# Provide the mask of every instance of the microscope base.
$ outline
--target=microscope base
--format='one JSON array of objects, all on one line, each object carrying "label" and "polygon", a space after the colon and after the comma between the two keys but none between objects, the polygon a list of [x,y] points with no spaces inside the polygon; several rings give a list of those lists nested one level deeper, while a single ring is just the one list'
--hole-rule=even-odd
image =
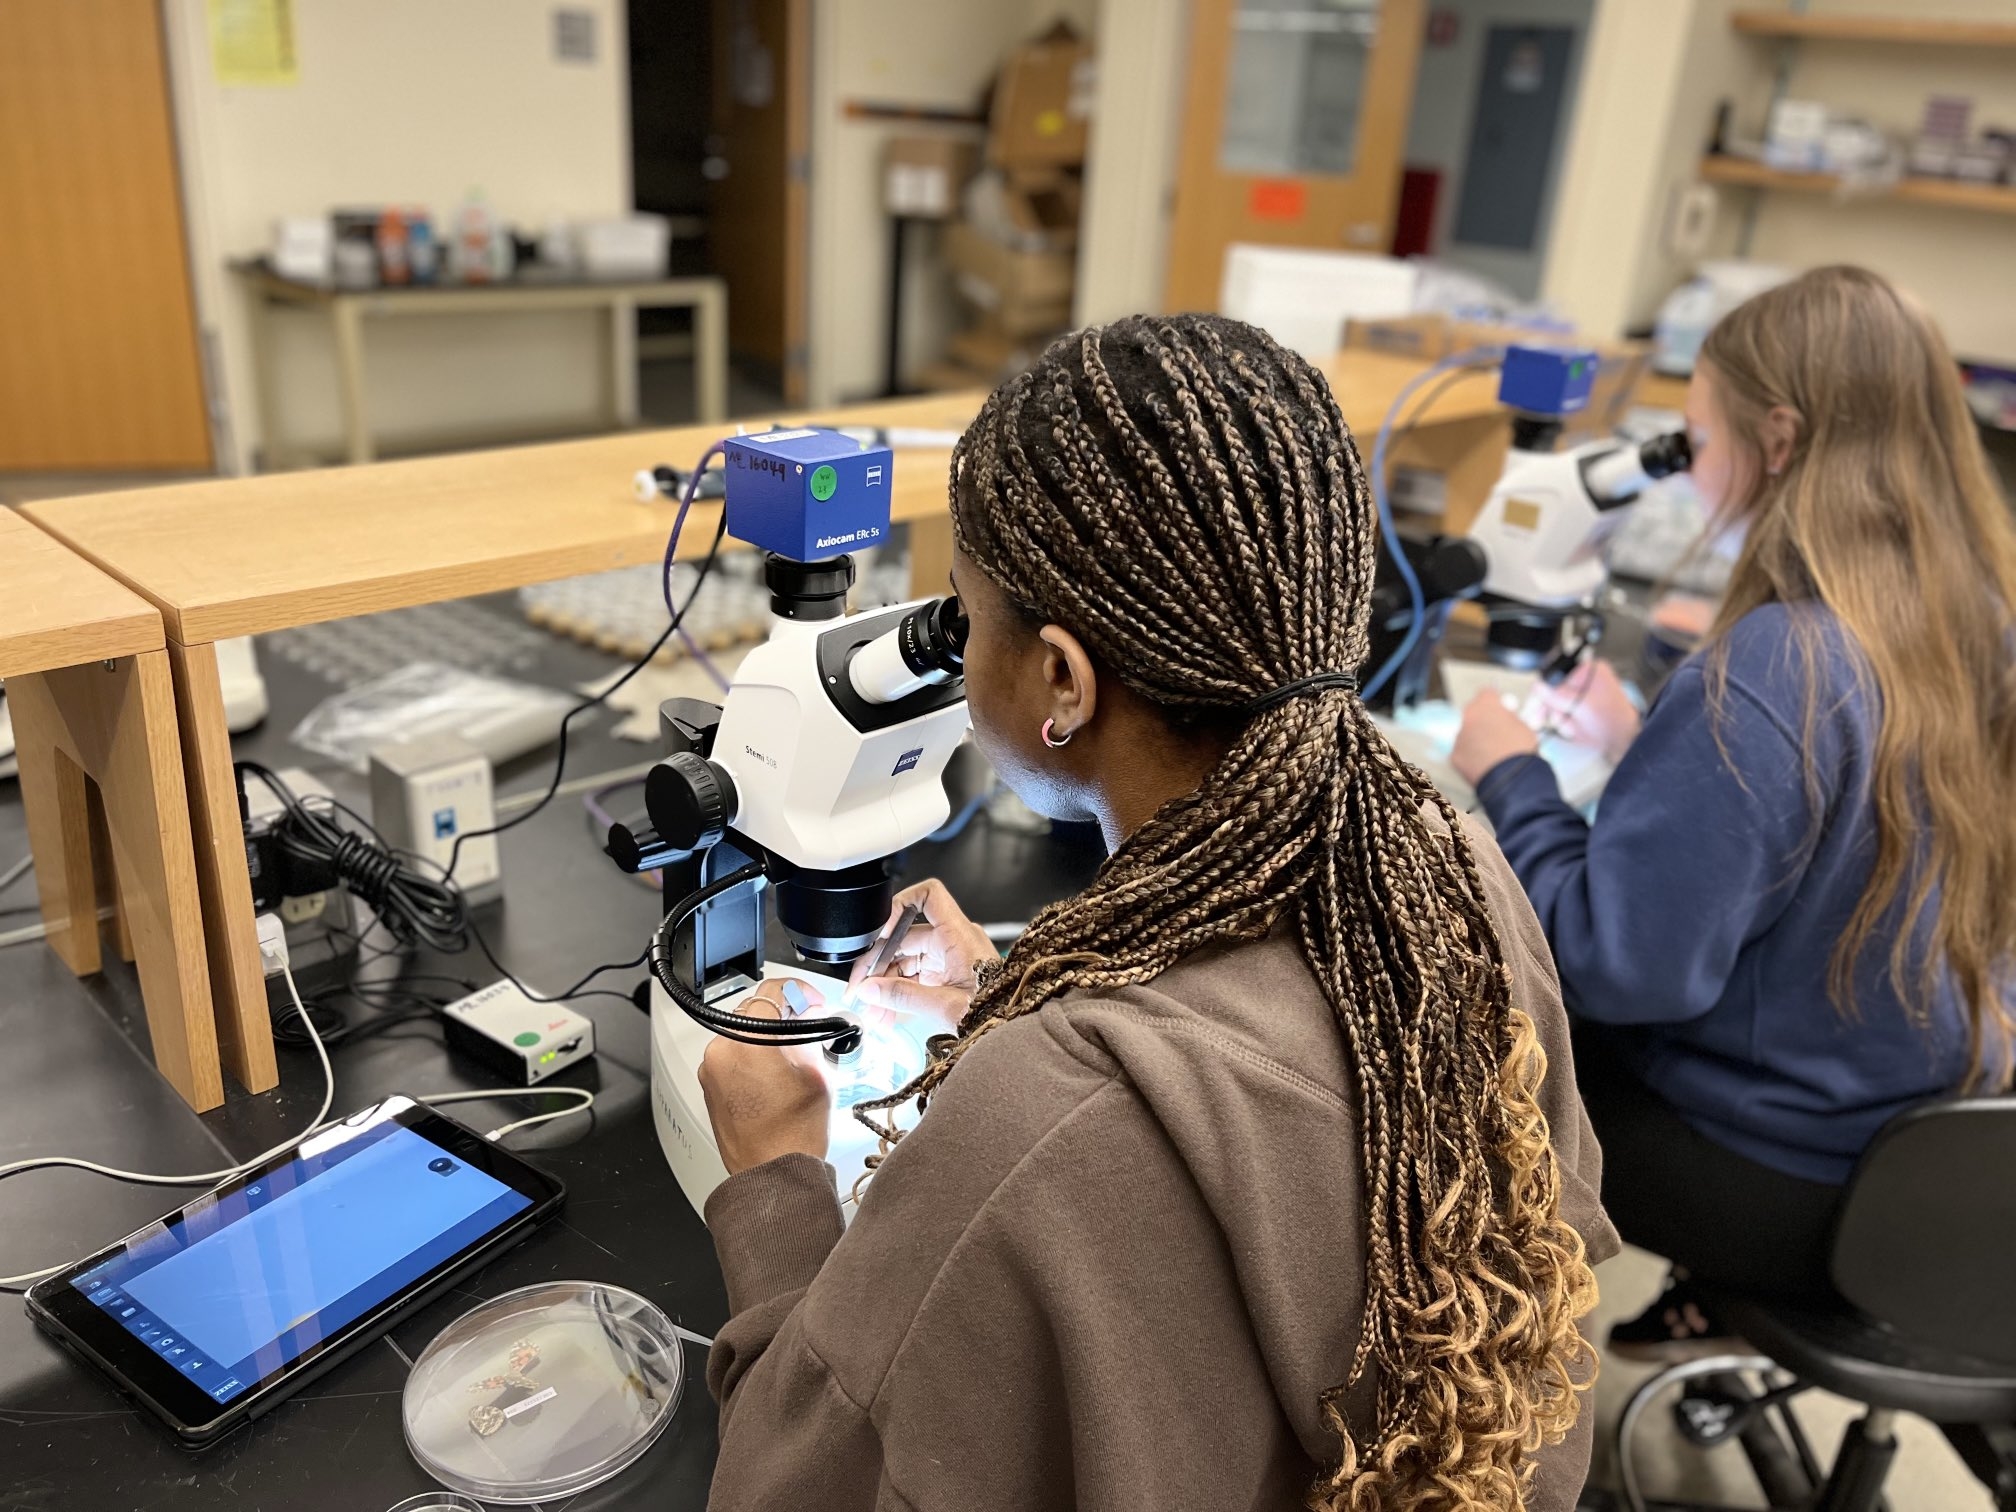
[{"label": "microscope base", "polygon": [[[651,1101],[654,1125],[664,1154],[687,1199],[703,1217],[706,1198],[728,1176],[717,1149],[698,1077],[698,1067],[714,1034],[681,1011],[655,983],[652,998]],[[899,1028],[868,1028],[859,1058],[849,1065],[833,1066],[817,1048],[799,1052],[817,1058],[834,1096],[827,1160],[835,1169],[844,1214],[850,1222],[856,1207],[850,1195],[869,1158],[879,1147],[878,1139],[852,1116],[853,1102],[896,1088],[923,1069],[925,1057],[921,1039]],[[845,981],[797,967],[765,963],[767,978],[792,977],[811,983],[833,1003],[845,992]],[[724,1009],[739,1010],[742,994],[716,1003]]]}]

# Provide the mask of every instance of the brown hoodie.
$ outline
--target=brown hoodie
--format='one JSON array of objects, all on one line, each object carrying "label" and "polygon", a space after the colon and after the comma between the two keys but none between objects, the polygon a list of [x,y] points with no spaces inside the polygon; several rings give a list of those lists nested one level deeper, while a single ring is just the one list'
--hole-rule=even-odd
[{"label": "brown hoodie", "polygon": [[[1366,1246],[1351,1079],[1334,1017],[1290,936],[1196,954],[1144,986],[1097,997],[1069,993],[977,1042],[867,1189],[852,1227],[844,1232],[830,1166],[790,1156],[731,1177],[706,1204],[733,1311],[708,1364],[722,1410],[712,1509],[912,1509],[916,1511],[1296,1508],[1335,1447],[1318,1399],[1348,1374],[1359,1330]],[[1562,1173],[1563,1210],[1598,1261],[1618,1243],[1599,1205],[1600,1155],[1576,1092],[1559,990],[1539,924],[1490,839],[1470,832],[1514,978],[1513,1001],[1536,1021],[1550,1064],[1542,1096]],[[1591,1410],[1588,1401],[1570,1439],[1541,1456],[1530,1512],[1571,1512],[1588,1469]],[[1370,1417],[1370,1382],[1351,1407],[1354,1423]]]}]

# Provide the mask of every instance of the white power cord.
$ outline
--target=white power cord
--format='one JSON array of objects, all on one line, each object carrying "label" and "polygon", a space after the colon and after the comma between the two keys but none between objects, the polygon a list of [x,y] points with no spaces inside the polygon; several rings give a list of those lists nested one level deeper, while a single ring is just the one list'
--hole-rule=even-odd
[{"label": "white power cord", "polygon": [[432,1107],[448,1103],[546,1095],[564,1095],[580,1100],[563,1108],[521,1119],[492,1130],[483,1136],[486,1141],[494,1143],[513,1132],[587,1111],[595,1102],[595,1094],[584,1089],[569,1087],[528,1087],[475,1090],[422,1096],[416,1099]]},{"label": "white power cord", "polygon": [[[33,1169],[54,1168],[77,1169],[140,1185],[175,1186],[211,1185],[237,1177],[293,1149],[313,1135],[339,1122],[328,1117],[334,1100],[335,1086],[333,1067],[292,976],[284,939],[277,916],[262,914],[259,924],[262,961],[282,974],[295,1009],[310,1036],[326,1078],[322,1104],[308,1128],[247,1161],[219,1171],[177,1175],[134,1172],[68,1156],[35,1157],[0,1165],[0,1179]],[[557,1087],[553,1088],[502,1088],[437,1094],[415,1099],[429,1106],[455,1102],[555,1094],[581,1099],[567,1107],[508,1123],[482,1136],[493,1144],[512,1132],[582,1112],[593,1106],[595,1095],[581,1088]],[[37,1271],[0,1278],[0,1287],[25,1287],[69,1268],[77,1262],[73,1260]]]},{"label": "white power cord", "polygon": [[33,857],[32,853],[22,857],[19,861],[0,874],[0,892],[4,892],[27,873],[33,867]]}]

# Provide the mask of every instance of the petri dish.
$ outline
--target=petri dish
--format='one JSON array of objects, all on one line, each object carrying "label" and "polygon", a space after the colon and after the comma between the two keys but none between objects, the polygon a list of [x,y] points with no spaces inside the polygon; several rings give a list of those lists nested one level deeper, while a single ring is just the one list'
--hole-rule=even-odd
[{"label": "petri dish", "polygon": [[684,1358],[674,1325],[655,1304],[622,1288],[591,1282],[555,1282],[515,1290],[478,1306],[444,1329],[417,1359],[402,1396],[406,1442],[419,1465],[444,1486],[485,1502],[515,1506],[578,1493],[612,1478],[642,1455],[671,1421],[683,1388]]}]

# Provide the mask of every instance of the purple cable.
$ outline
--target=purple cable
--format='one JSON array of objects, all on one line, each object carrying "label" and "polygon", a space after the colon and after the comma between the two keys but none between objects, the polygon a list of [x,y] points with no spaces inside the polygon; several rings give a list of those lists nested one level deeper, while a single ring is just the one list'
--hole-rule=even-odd
[{"label": "purple cable", "polygon": [[[598,840],[606,836],[611,827],[618,822],[605,806],[607,800],[613,795],[626,789],[641,786],[644,778],[631,778],[611,784],[583,795],[584,808],[599,828]],[[638,874],[639,881],[655,889],[663,890],[661,873],[654,871]]]},{"label": "purple cable", "polygon": [[723,692],[727,691],[731,682],[707,652],[703,650],[682,626],[677,633],[691,656]]},{"label": "purple cable", "polygon": [[689,475],[664,555],[661,576],[662,592],[667,613],[678,623],[677,634],[691,656],[724,692],[729,688],[729,680],[679,621],[684,617],[673,603],[672,572],[678,540],[702,479],[710,463],[723,453],[723,442],[717,441],[709,446]]}]

